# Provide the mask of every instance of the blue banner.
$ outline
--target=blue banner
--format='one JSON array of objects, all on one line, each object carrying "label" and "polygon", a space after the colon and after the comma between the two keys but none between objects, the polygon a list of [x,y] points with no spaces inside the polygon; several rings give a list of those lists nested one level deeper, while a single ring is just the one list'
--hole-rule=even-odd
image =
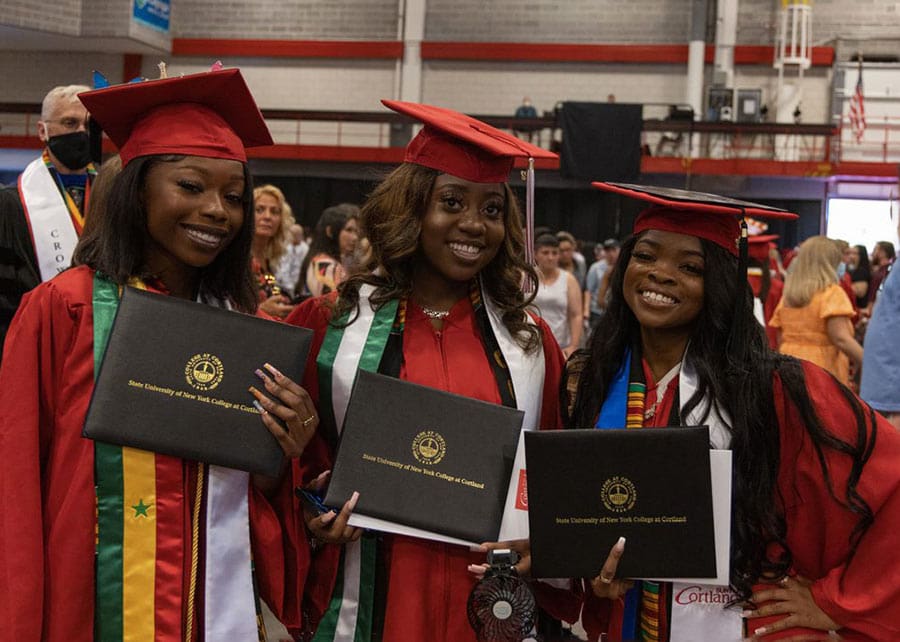
[{"label": "blue banner", "polygon": [[133,18],[137,23],[168,34],[170,26],[170,0],[134,0]]}]

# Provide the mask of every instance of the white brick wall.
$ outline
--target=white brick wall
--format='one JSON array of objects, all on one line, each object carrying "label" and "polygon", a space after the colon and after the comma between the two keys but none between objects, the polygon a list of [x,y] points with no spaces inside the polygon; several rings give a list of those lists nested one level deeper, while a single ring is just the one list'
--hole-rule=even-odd
[{"label": "white brick wall", "polygon": [[686,41],[690,22],[690,0],[428,0],[428,12],[426,20],[426,39],[438,41],[593,43],[681,43]]},{"label": "white brick wall", "polygon": [[53,2],[37,2],[33,0],[0,0],[0,24],[16,27],[69,35],[79,35],[82,4],[81,0],[57,0]]},{"label": "white brick wall", "polygon": [[333,39],[384,40],[397,38],[398,0],[179,0],[173,7],[173,36],[184,38],[206,38]]},{"label": "white brick wall", "polygon": [[[685,43],[688,31],[691,0],[428,0],[426,39],[437,41],[629,43]],[[423,66],[422,100],[473,113],[511,114],[524,96],[529,95],[540,111],[550,110],[558,100],[603,100],[612,92],[620,102],[684,102],[685,65],[650,65],[426,61]],[[398,0],[173,0],[172,29],[175,37],[307,39],[395,39]],[[241,66],[261,107],[270,108],[374,111],[380,109],[379,99],[395,95],[396,60],[224,59],[226,66]],[[90,70],[99,68],[114,81],[120,80],[122,57],[116,54],[13,52],[0,50],[0,83],[5,101],[37,102],[52,85],[90,81]],[[838,58],[843,61],[859,46],[886,54],[900,50],[900,40],[895,35],[898,0],[817,0],[813,7],[813,40],[819,45],[838,35]],[[82,30],[93,38],[119,34],[130,21],[131,0],[62,0],[52,5],[25,0],[0,0],[0,20],[3,24],[72,31],[83,17]],[[741,44],[773,44],[779,4],[776,0],[740,0],[738,39]],[[807,72],[803,85],[803,123],[827,123],[831,70],[817,68]],[[769,66],[736,68],[737,88],[763,88],[763,102],[771,104],[776,74]],[[334,125],[302,123],[301,140],[330,145],[338,134]],[[341,134],[343,143],[370,144],[380,133],[370,126],[343,127]],[[213,59],[167,57],[173,73],[205,70]],[[272,123],[277,136],[286,142],[296,141],[296,124]],[[158,56],[144,56],[144,75],[155,78]],[[878,35],[890,35],[890,39],[871,41]]]}]

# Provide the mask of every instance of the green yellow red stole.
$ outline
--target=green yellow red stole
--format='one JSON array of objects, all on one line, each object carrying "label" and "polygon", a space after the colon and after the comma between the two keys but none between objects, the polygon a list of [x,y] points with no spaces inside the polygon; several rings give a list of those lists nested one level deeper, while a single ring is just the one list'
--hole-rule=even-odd
[{"label": "green yellow red stole", "polygon": [[[190,642],[195,625],[206,639],[261,640],[264,633],[258,623],[258,610],[253,588],[250,553],[247,473],[198,463],[197,494],[193,519],[185,514],[185,461],[179,458],[94,441],[97,512],[94,640],[103,642]],[[99,371],[119,302],[119,285],[95,274],[93,288],[94,351],[95,377]],[[185,587],[184,569],[186,558],[191,559],[191,578]],[[186,539],[187,519],[191,521],[191,536]]]}]

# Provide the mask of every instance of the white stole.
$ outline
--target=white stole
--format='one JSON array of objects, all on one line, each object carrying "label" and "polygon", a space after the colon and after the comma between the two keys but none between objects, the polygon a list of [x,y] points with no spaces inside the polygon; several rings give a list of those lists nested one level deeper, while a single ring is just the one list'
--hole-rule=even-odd
[{"label": "white stole", "polygon": [[[518,408],[524,412],[523,431],[539,428],[545,370],[543,349],[526,355],[501,321],[499,313],[482,288],[482,298],[501,351],[508,365]],[[334,359],[332,374],[332,405],[337,431],[341,430],[360,358],[376,314],[369,300],[375,287],[365,284],[359,290],[359,314],[352,324],[345,328]],[[352,641],[355,631],[359,598],[360,542],[352,542],[345,545],[344,560],[344,576],[342,600],[334,639]],[[522,508],[516,508],[516,491],[519,475],[524,480],[524,457],[523,440],[520,438],[499,537],[504,538],[504,532],[520,533],[524,524],[524,534],[516,537],[527,537],[527,504]]]},{"label": "white stole", "polygon": [[[718,642],[737,642],[743,638],[741,609],[733,607],[728,609],[722,607],[736,597],[729,587],[689,583],[672,582],[672,603],[670,629],[670,642],[695,642],[699,640],[714,640]],[[730,418],[725,410],[712,403],[710,399],[704,397],[685,419],[687,425],[709,425],[711,446],[716,449],[729,449],[731,442]],[[698,379],[689,359],[684,358],[679,379],[679,398],[682,406],[694,395],[698,387]]]},{"label": "white stole", "polygon": [[[259,639],[255,593],[253,584],[249,514],[250,476],[247,472],[209,464],[207,490],[204,595],[204,631],[206,640],[246,640],[255,641]],[[232,309],[228,302],[205,296],[201,293],[199,301],[215,306]]]},{"label": "white stole", "polygon": [[39,158],[31,162],[25,169],[19,179],[18,189],[28,223],[42,281],[47,281],[69,267],[74,249],[78,241],[78,236],[64,198],[43,159]]}]

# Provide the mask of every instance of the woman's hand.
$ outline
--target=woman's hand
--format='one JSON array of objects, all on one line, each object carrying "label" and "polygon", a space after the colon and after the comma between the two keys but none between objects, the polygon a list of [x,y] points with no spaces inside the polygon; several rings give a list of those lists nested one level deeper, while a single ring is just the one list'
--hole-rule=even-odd
[{"label": "woman's hand", "polygon": [[[332,510],[317,516],[304,507],[304,519],[306,527],[313,538],[321,542],[335,544],[341,544],[358,540],[363,533],[363,529],[350,526],[347,523],[358,501],[359,495],[355,490],[350,499],[346,502],[339,513]],[[320,495],[327,484],[327,482],[331,471],[326,471],[321,474],[309,485],[308,489]]]},{"label": "woman's hand", "polygon": [[820,630],[822,634],[807,633],[787,638],[782,642],[799,642],[803,640],[815,640],[838,639],[823,632],[838,630],[841,626],[830,618],[813,600],[810,580],[799,577],[785,577],[778,583],[754,592],[750,599],[756,604],[762,604],[758,609],[745,611],[741,614],[745,619],[785,614],[783,618],[752,631],[751,640],[759,640],[775,632],[795,627]]},{"label": "woman's hand", "polygon": [[621,537],[613,546],[598,576],[589,581],[593,592],[598,598],[612,599],[616,600],[622,598],[628,590],[635,586],[632,580],[615,579],[618,564],[624,552],[625,546],[625,538]]},{"label": "woman's hand", "polygon": [[281,319],[285,319],[295,306],[291,304],[289,299],[283,295],[276,294],[269,297],[260,303],[258,307],[264,312],[271,316]]},{"label": "woman's hand", "polygon": [[[287,457],[292,458],[299,457],[314,434],[319,424],[319,417],[314,405],[306,390],[266,362],[264,366],[266,372],[258,368],[255,373],[263,383],[265,389],[275,400],[264,394],[252,385],[249,390],[255,398],[254,404],[260,412],[261,419],[270,432],[278,441]],[[284,422],[284,427],[274,418],[276,417]]]},{"label": "woman's hand", "polygon": [[[512,540],[501,542],[487,542],[480,545],[479,550],[487,551],[491,550],[506,549],[514,551],[518,554],[520,559],[513,567],[519,576],[527,579],[530,575],[531,562],[530,547],[530,540],[526,539],[520,540]],[[469,565],[468,570],[479,578],[483,576],[486,571],[490,566],[486,563]]]}]

